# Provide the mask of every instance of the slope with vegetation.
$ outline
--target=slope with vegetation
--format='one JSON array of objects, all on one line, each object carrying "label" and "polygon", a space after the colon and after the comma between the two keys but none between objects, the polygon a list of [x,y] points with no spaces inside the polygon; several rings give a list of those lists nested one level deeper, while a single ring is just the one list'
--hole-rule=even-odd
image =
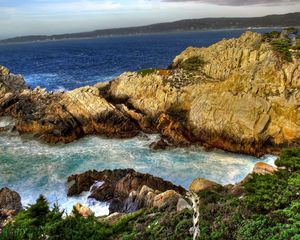
[{"label": "slope with vegetation", "polygon": [[[280,168],[275,173],[261,175],[254,173],[247,176],[242,182],[235,185],[220,186],[216,185],[208,189],[197,192],[200,199],[199,212],[200,210],[199,227],[200,233],[199,240],[227,239],[234,240],[300,240],[300,149],[283,150],[280,157],[275,163]],[[0,235],[0,239],[4,240],[33,239],[121,239],[151,239],[155,240],[176,239],[192,239],[191,231],[193,211],[189,209],[177,211],[175,205],[165,205],[159,209],[155,208],[144,209],[126,215],[113,224],[104,221],[93,216],[85,218],[80,216],[74,208],[73,215],[63,217],[63,212],[56,206],[50,209],[45,199],[42,195],[34,205],[30,206],[18,214],[14,221],[6,226]]]}]

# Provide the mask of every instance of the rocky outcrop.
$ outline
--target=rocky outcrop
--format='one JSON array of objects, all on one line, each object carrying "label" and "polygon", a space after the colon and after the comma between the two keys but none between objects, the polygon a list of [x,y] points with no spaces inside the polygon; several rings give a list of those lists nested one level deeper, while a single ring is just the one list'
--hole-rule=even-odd
[{"label": "rocky outcrop", "polygon": [[160,133],[163,140],[152,146],[157,149],[171,146],[184,146],[196,143],[209,148],[213,147],[230,151],[258,155],[269,153],[276,153],[283,147],[300,146],[300,116],[299,112],[300,92],[300,60],[294,56],[291,62],[285,61],[259,33],[246,32],[239,38],[223,40],[207,48],[188,48],[176,57],[168,70],[156,70],[125,73],[109,83],[99,83],[94,86],[82,87],[66,93],[50,93],[40,89],[28,90],[21,76],[10,75],[8,70],[1,70],[0,81],[0,115],[11,115],[16,119],[16,130],[22,133],[32,133],[49,142],[61,141],[67,143],[88,134],[98,134],[114,137],[131,137],[142,131],[149,133]]},{"label": "rocky outcrop", "polygon": [[90,190],[91,193],[89,197],[104,202],[110,202],[110,213],[116,212],[125,213],[133,212],[141,208],[153,206],[160,207],[165,203],[176,196],[177,201],[181,193],[182,194],[186,193],[182,187],[173,185],[172,183],[151,175],[136,172],[132,169],[119,169],[115,170],[105,170],[100,172],[94,171],[89,171],[82,174],[70,176],[67,181],[68,189],[68,196],[77,195],[84,191]]},{"label": "rocky outcrop", "polygon": [[86,87],[80,88],[64,93],[51,93],[39,88],[32,90],[26,88],[23,78],[19,76],[9,75],[4,76],[0,76],[0,115],[12,115],[15,119],[15,127],[18,132],[23,133],[31,133],[51,143],[55,143],[61,141],[67,143],[86,135],[93,134],[99,134],[111,137],[132,137],[138,133],[138,129],[135,123],[131,121],[129,117],[115,106],[106,101],[100,94],[99,88],[93,87]]},{"label": "rocky outcrop", "polygon": [[[300,60],[294,57],[292,62],[286,62],[273,50],[269,43],[263,42],[261,34],[247,32],[239,38],[221,41],[207,48],[189,48],[176,57],[172,64],[172,68],[168,74],[163,75],[158,72],[144,76],[137,73],[125,73],[112,82],[109,92],[113,97],[126,99],[136,109],[150,116],[156,116],[158,112],[168,113],[173,119],[174,123],[166,125],[158,131],[163,135],[167,132],[167,138],[171,135],[168,126],[176,126],[178,121],[186,131],[174,131],[178,134],[173,139],[179,142],[197,142],[209,147],[215,147],[230,151],[259,155],[268,152],[276,153],[282,146],[289,147],[299,145],[300,133],[300,120],[299,107],[300,95],[299,91],[300,83]],[[185,62],[191,62],[194,64],[187,68]],[[193,65],[199,64],[198,69]]]},{"label": "rocky outcrop", "polygon": [[21,202],[21,198],[19,194],[17,192],[13,191],[8,188],[4,188],[0,189],[0,209],[2,209],[13,210],[17,212],[21,210],[22,206]]},{"label": "rocky outcrop", "polygon": [[13,216],[15,216],[21,209],[22,208],[21,199],[20,195],[16,192],[11,190],[8,188],[4,188],[0,189],[0,229],[10,221],[12,220]]}]

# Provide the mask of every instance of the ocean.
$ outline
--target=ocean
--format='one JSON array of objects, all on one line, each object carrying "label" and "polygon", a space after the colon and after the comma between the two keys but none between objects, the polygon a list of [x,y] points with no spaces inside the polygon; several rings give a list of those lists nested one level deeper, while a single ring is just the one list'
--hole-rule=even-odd
[{"label": "ocean", "polygon": [[[80,202],[92,208],[96,215],[101,215],[109,213],[106,203],[99,203],[87,198],[88,192],[77,197],[67,198],[66,193],[66,180],[69,175],[93,169],[99,170],[119,168],[133,168],[138,171],[155,175],[187,188],[194,178],[203,177],[224,184],[239,182],[250,172],[257,161],[273,163],[275,156],[265,156],[260,159],[250,156],[229,153],[219,150],[207,151],[199,147],[182,148],[163,151],[154,151],[149,148],[149,144],[157,139],[157,135],[141,135],[131,139],[108,139],[98,136],[89,136],[69,144],[50,145],[28,136],[20,136],[15,132],[9,133],[0,133],[0,187],[9,187],[21,194],[22,202],[25,206],[34,202],[40,194],[44,194],[50,203],[57,203],[69,213],[76,202]],[[237,37],[246,30],[225,30],[217,31],[161,34],[145,36],[111,37],[95,39],[69,40],[63,41],[0,45],[0,64],[9,68],[12,72],[22,74],[30,87],[40,86],[49,90],[69,90],[86,85],[92,85],[98,82],[111,80],[123,72],[128,71],[134,71],[151,67],[165,68],[171,63],[172,59],[188,46],[206,47],[224,38]],[[11,119],[5,118],[0,118],[0,127],[8,124]],[[260,33],[271,29],[258,29]]]}]

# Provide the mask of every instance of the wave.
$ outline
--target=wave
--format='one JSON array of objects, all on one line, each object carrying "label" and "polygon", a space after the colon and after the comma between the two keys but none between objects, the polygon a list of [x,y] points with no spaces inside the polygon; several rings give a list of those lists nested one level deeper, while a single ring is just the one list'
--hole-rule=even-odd
[{"label": "wave", "polygon": [[234,183],[240,181],[250,172],[257,161],[261,161],[273,164],[276,157],[268,155],[260,159],[250,156],[229,153],[218,150],[208,152],[201,148],[197,147],[182,148],[165,151],[156,151],[149,149],[149,144],[159,138],[157,135],[141,135],[132,139],[110,139],[94,136],[87,137],[69,144],[48,145],[30,137],[0,133],[0,187],[8,186],[21,194],[23,204],[27,205],[32,203],[38,198],[39,194],[44,194],[50,203],[57,203],[70,212],[73,205],[79,202],[88,206],[99,215],[104,215],[108,213],[108,206],[104,203],[100,203],[87,198],[88,192],[84,193],[77,197],[67,198],[66,180],[67,176],[93,169],[100,171],[105,169],[126,168],[132,168],[143,173],[148,173],[160,177],[187,188],[194,178],[201,177],[223,184]]}]

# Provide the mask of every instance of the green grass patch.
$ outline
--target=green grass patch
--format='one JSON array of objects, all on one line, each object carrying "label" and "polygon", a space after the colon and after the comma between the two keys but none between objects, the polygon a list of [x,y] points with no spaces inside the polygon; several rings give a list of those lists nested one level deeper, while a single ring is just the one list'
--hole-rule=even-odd
[{"label": "green grass patch", "polygon": [[145,76],[155,73],[160,69],[156,68],[147,68],[149,69],[144,69],[137,71],[138,74],[144,77]]}]

